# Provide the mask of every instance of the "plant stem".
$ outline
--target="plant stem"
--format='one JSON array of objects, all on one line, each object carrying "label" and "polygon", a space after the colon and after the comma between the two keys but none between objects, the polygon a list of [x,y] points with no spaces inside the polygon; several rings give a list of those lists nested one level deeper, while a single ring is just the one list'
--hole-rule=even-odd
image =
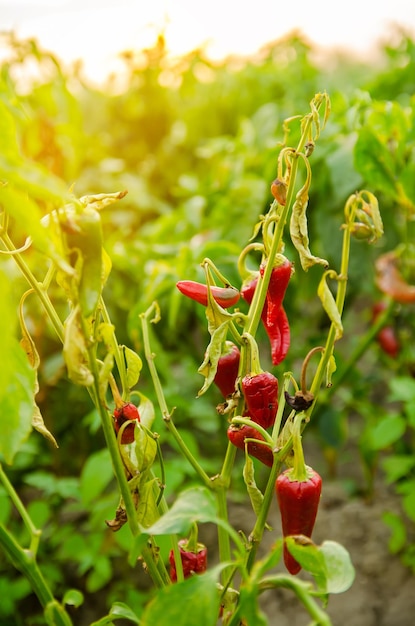
[{"label": "plant stem", "polygon": [[154,362],[155,356],[151,349],[148,324],[148,321],[152,313],[156,311],[156,306],[155,303],[144,313],[140,315],[142,325],[144,349],[145,356],[147,361],[156,395],[165,425],[174,438],[182,453],[189,462],[203,482],[209,489],[212,489],[212,481],[189,450],[173,422],[171,418],[171,414],[168,409],[163,390],[158,373],[157,369]]},{"label": "plant stem", "polygon": [[30,535],[30,552],[35,556],[36,556],[40,538],[41,531],[35,527],[24,505],[4,471],[2,466],[0,463],[0,480],[22,519],[22,520]]},{"label": "plant stem", "polygon": [[[114,473],[122,496],[126,511],[128,522],[132,535],[135,537],[140,534],[140,530],[137,520],[136,510],[133,501],[130,489],[128,484],[122,459],[119,450],[112,423],[107,409],[105,405],[105,399],[100,397],[99,373],[95,353],[95,346],[90,344],[88,348],[89,366],[93,375],[94,383],[91,392],[95,405],[100,415],[104,435],[111,459]],[[155,584],[159,587],[165,586],[150,549],[147,545],[143,550],[142,555],[152,579]]]},{"label": "plant stem", "polygon": [[[43,608],[56,601],[36,562],[35,555],[29,550],[23,550],[14,538],[4,526],[0,523],[0,544],[14,565],[27,579],[30,583]],[[58,614],[57,612],[55,622],[56,626],[72,626],[72,621],[62,606]]]},{"label": "plant stem", "polygon": [[[48,316],[57,335],[62,342],[64,337],[63,325],[48,295],[43,283],[39,283],[36,279],[20,253],[13,254],[13,258],[25,278],[34,291],[38,296]],[[15,251],[16,249],[8,234],[4,232],[1,236],[2,241],[7,250],[11,251]]]},{"label": "plant stem", "polygon": [[321,626],[332,626],[332,623],[329,617],[326,613],[317,603],[311,595],[309,590],[303,581],[299,580],[292,576],[282,575],[276,575],[263,578],[260,583],[261,592],[267,589],[274,589],[280,587],[291,589],[302,603],[309,614],[313,619],[315,624]]}]

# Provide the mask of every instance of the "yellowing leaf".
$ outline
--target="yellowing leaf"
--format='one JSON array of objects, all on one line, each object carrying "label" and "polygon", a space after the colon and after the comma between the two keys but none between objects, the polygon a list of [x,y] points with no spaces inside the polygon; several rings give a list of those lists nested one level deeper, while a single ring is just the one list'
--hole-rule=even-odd
[{"label": "yellowing leaf", "polygon": [[327,283],[328,278],[339,280],[337,273],[333,270],[328,270],[323,274],[318,287],[318,295],[327,314],[335,329],[335,341],[341,338],[343,334],[343,327],[341,317],[333,295]]},{"label": "yellowing leaf", "polygon": [[64,338],[63,353],[69,377],[74,383],[83,386],[91,386],[94,381],[93,375],[88,366],[88,358],[86,344],[86,339],[81,329],[80,310],[78,305],[72,311],[65,322],[64,327]]}]

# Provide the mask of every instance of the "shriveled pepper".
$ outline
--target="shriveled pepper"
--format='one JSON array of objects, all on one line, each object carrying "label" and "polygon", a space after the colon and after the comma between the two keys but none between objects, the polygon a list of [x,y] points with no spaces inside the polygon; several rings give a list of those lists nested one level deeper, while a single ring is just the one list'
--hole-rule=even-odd
[{"label": "shriveled pepper", "polygon": [[[239,449],[244,450],[246,444],[248,454],[256,458],[269,467],[271,467],[273,463],[273,454],[271,449],[265,442],[261,434],[252,426],[244,424],[241,426],[235,424],[231,424],[227,431],[228,440]],[[247,438],[255,440],[244,443]]]},{"label": "shriveled pepper", "polygon": [[115,430],[117,434],[126,421],[132,421],[123,430],[121,437],[121,444],[128,444],[134,442],[134,433],[135,425],[134,420],[140,423],[140,416],[137,408],[132,402],[127,402],[113,411],[114,426]]},{"label": "shriveled pepper", "polygon": [[[271,350],[271,357],[273,365],[278,365],[283,361],[287,354],[290,344],[290,329],[288,319],[284,309],[282,305],[273,309],[273,317],[269,316],[268,311],[268,299],[266,299],[261,315],[261,319],[270,342]],[[257,284],[259,279],[259,272],[250,278],[247,282],[243,284],[241,291],[242,298],[249,304],[252,302]]]},{"label": "shriveled pepper", "polygon": [[255,375],[246,375],[242,380],[242,390],[245,400],[248,413],[252,420],[265,428],[271,427],[274,423],[278,407],[278,381],[276,377],[269,372],[262,372]]},{"label": "shriveled pepper", "polygon": [[240,358],[240,350],[234,343],[226,340],[224,350],[218,361],[216,375],[215,373],[214,382],[217,386],[225,398],[231,395],[235,392],[235,385],[238,373]]},{"label": "shriveled pepper", "polygon": [[[187,578],[194,574],[200,574],[206,571],[207,567],[207,558],[208,552],[206,546],[201,543],[197,543],[196,550],[189,550],[189,543],[187,539],[183,539],[178,542],[183,569],[184,578]],[[172,549],[169,554],[170,576],[172,582],[177,582],[177,577],[176,566],[174,558],[174,553]]]},{"label": "shriveled pepper", "polygon": [[[293,267],[291,263],[288,259],[285,258],[279,265],[273,267],[271,274],[266,297],[267,305],[267,312],[266,325],[271,328],[276,322],[276,318],[282,305],[286,290],[293,271]],[[260,275],[263,276],[267,265],[261,263],[260,270]]]},{"label": "shriveled pepper", "polygon": [[[188,297],[205,306],[208,304],[208,288],[206,284],[199,283],[195,281],[185,280],[175,283],[181,293]],[[228,308],[236,304],[240,298],[240,292],[235,288],[230,285],[224,287],[214,286],[210,286],[211,293],[215,301],[223,308]]]}]

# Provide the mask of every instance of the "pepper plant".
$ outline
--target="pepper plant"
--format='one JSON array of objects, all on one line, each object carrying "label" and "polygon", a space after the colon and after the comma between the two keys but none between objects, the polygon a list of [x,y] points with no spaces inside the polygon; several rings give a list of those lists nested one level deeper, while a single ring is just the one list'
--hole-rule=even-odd
[{"label": "pepper plant", "polygon": [[[311,539],[320,497],[321,479],[306,463],[302,440],[323,386],[330,386],[336,368],[334,348],[343,335],[342,317],[347,285],[351,236],[374,243],[383,232],[376,196],[365,190],[354,193],[346,202],[342,230],[342,253],[339,271],[311,252],[307,226],[312,153],[331,111],[328,94],[319,93],[311,100],[309,113],[286,120],[274,181],[269,181],[273,200],[267,212],[253,224],[252,238],[241,250],[237,267],[241,285],[232,285],[217,267],[221,260],[204,259],[205,284],[183,279],[176,286],[205,309],[209,339],[196,377],[202,376],[199,398],[215,383],[223,394],[223,402],[215,408],[224,424],[218,435],[228,441],[222,465],[211,476],[190,449],[175,423],[175,410],[167,404],[152,345],[153,329],[164,313],[156,302],[140,314],[144,355],[119,342],[110,314],[105,286],[111,270],[111,260],[105,251],[100,212],[125,198],[126,191],[77,197],[59,185],[45,192],[43,186],[29,181],[42,180],[43,170],[22,163],[12,131],[8,135],[8,162],[14,166],[1,172],[5,180],[0,190],[2,254],[14,261],[29,286],[20,298],[19,317],[22,344],[3,339],[11,367],[2,394],[13,399],[0,444],[0,451],[7,466],[11,463],[33,427],[57,446],[54,434],[45,426],[36,401],[40,357],[24,312],[27,299],[36,296],[61,343],[69,383],[84,388],[99,416],[119,494],[119,502],[112,519],[102,521],[103,532],[115,533],[127,525],[132,536],[124,567],[138,568],[143,565],[156,590],[139,618],[126,604],[115,603],[109,613],[93,624],[102,626],[123,618],[144,626],[178,623],[212,626],[219,620],[226,626],[267,624],[258,602],[262,592],[282,587],[292,591],[316,624],[331,624],[326,608],[329,594],[345,591],[353,582],[354,571],[346,550],[330,539],[317,546]],[[37,558],[41,535],[2,466],[0,478],[29,535],[29,546],[20,542],[5,525],[0,525],[0,545],[15,567],[28,579],[41,604],[46,625],[71,625],[74,606],[82,604],[82,595],[74,588],[57,600]],[[321,273],[317,294],[329,321],[326,343],[305,353],[301,372],[284,371],[284,360],[293,340],[283,303],[293,272],[308,272],[312,266]],[[194,471],[198,483],[167,499],[164,492],[169,480],[164,461],[164,441],[167,431],[175,441],[178,451]],[[247,536],[229,523],[228,510],[238,454],[243,454],[247,504],[255,513],[255,523]],[[264,555],[259,550],[265,532],[270,532],[267,521],[278,496],[284,537],[276,535],[272,549]],[[217,526],[218,558],[209,558],[216,550],[200,542],[198,530],[205,522]],[[154,398],[146,397],[139,389],[144,356],[154,389]],[[45,271],[43,278],[34,274],[24,258],[29,254],[40,254]],[[262,493],[254,476],[259,462],[266,467],[267,479]],[[23,225],[30,231],[22,246],[15,243]],[[59,288],[66,305],[55,303],[49,293]],[[155,413],[162,415],[163,431],[153,431]],[[270,348],[257,341],[260,324],[264,329]],[[293,148],[289,143],[291,129],[296,129],[299,143]],[[306,377],[314,360],[316,368],[308,386]],[[285,257],[288,240],[296,258]],[[296,576],[302,568],[309,578]],[[283,571],[282,556],[289,572]]]}]

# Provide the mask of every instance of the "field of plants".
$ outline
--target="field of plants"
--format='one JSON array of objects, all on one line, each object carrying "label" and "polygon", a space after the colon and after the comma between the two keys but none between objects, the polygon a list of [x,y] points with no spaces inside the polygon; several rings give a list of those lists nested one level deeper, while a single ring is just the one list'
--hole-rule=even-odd
[{"label": "field of plants", "polygon": [[[161,35],[148,51],[126,51],[121,55],[124,71],[97,88],[84,78],[81,64],[68,68],[36,42],[2,34],[3,58],[0,77],[0,310],[2,319],[0,377],[0,625],[5,626],[94,626],[136,624],[143,626],[284,626],[288,624],[410,626],[415,565],[415,41],[400,32],[379,50],[379,59],[365,63],[342,55],[322,57],[297,33],[263,47],[254,58],[211,62],[202,49],[172,60]],[[386,606],[369,607],[361,575],[378,576],[374,595],[387,594],[388,566],[400,583],[389,586],[404,612],[386,615]],[[351,535],[356,544],[357,561],[347,548]]]}]

